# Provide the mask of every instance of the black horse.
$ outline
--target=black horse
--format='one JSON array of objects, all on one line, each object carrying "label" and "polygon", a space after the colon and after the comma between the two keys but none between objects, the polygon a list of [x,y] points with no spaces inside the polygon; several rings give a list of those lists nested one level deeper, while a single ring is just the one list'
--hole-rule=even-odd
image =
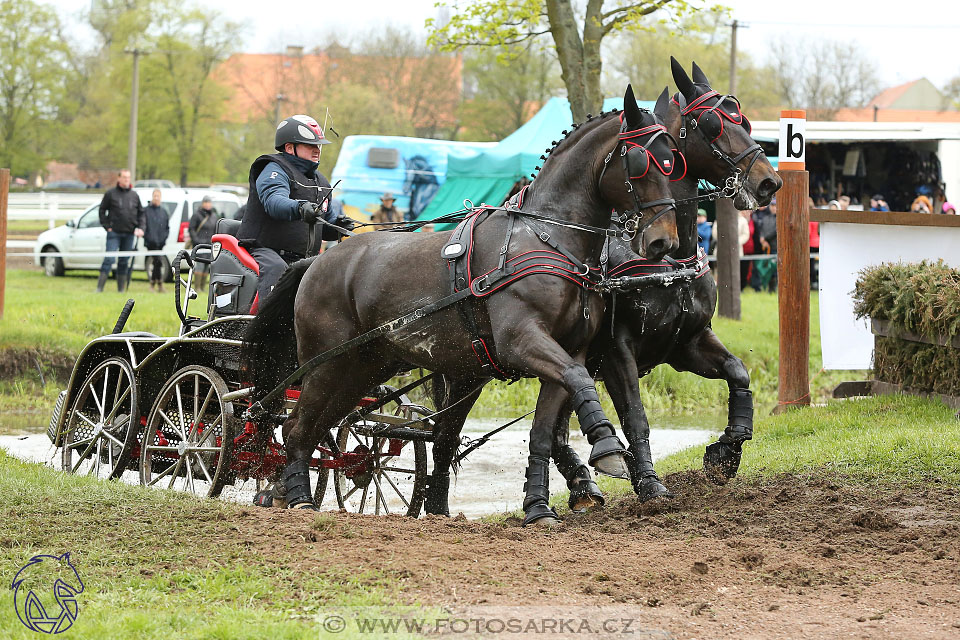
[{"label": "black horse", "polygon": [[[537,377],[542,381],[541,397],[551,397],[561,390],[570,396],[592,450],[590,462],[599,472],[626,477],[624,448],[601,408],[595,386],[583,363],[603,316],[603,298],[590,290],[613,210],[619,211],[638,251],[655,260],[678,248],[675,214],[665,165],[676,165],[673,148],[656,114],[640,110],[628,86],[621,118],[606,114],[573,129],[552,151],[537,180],[513,206],[477,212],[468,222],[473,230],[456,246],[448,242],[449,233],[366,233],[331,249],[316,260],[298,262],[286,272],[247,329],[243,356],[259,396],[278,385],[297,360],[302,364],[415,310],[416,323],[386,332],[344,355],[320,363],[305,374],[299,404],[283,427],[288,463],[281,477],[289,507],[312,506],[307,462],[317,445],[372,387],[413,366],[425,367],[456,379],[460,396],[467,395],[478,382],[490,377],[491,366],[507,375]],[[536,417],[531,435],[526,507],[536,517],[552,514],[546,503],[547,462],[552,448],[554,419],[543,421]],[[455,407],[441,415],[435,428],[434,464],[449,469],[466,413]],[[469,330],[455,305],[432,310],[438,301],[467,286],[474,294],[456,304],[470,307],[476,331]],[[454,256],[466,251],[466,282],[451,276]],[[663,115],[669,107],[664,99],[656,110]]]},{"label": "black horse", "polygon": [[[612,275],[635,275],[684,267],[697,267],[697,277],[665,287],[657,286],[620,294],[608,301],[606,323],[589,349],[588,368],[595,374],[598,368],[616,408],[629,446],[630,479],[641,501],[671,495],[653,470],[647,421],[638,390],[638,378],[665,361],[680,371],[691,371],[706,378],[725,378],[730,388],[728,427],[718,442],[710,445],[704,458],[705,471],[718,483],[735,475],[739,462],[742,442],[752,436],[752,401],[748,374],[741,360],[727,351],[709,326],[716,304],[716,284],[704,260],[701,264],[697,257],[696,202],[698,181],[703,178],[725,190],[738,209],[753,209],[768,203],[782,182],[750,135],[750,126],[734,97],[717,95],[695,62],[692,82],[676,59],[671,58],[673,76],[680,91],[673,99],[665,122],[669,131],[679,142],[687,164],[685,177],[673,183],[673,193],[678,200],[678,228],[680,243],[669,264],[643,259],[622,242],[611,240],[605,266]],[[603,503],[603,496],[583,462],[568,442],[569,407],[566,394],[561,392],[536,406],[539,418],[555,415],[553,458],[570,488],[570,508],[578,511]],[[447,497],[448,469],[435,466],[427,493],[426,512],[448,514]],[[457,402],[454,382],[438,398],[440,404]]]}]

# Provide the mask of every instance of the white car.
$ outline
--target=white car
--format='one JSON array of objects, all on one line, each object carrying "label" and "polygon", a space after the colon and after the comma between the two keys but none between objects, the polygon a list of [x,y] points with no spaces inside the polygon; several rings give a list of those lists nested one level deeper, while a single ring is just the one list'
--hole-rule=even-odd
[{"label": "white car", "polygon": [[[99,202],[63,225],[39,234],[34,249],[34,261],[37,266],[42,266],[47,276],[62,276],[67,269],[99,270],[106,247],[106,232],[99,221]],[[179,250],[184,249],[184,240],[188,235],[189,219],[199,207],[204,196],[210,196],[215,209],[225,218],[234,218],[243,201],[233,194],[203,189],[176,189],[161,189],[162,199],[161,206],[168,212],[170,219],[168,240],[163,249],[165,255],[163,279],[167,281],[172,279],[171,264]],[[153,188],[135,188],[145,207],[150,202]],[[144,256],[135,256],[133,266],[134,270],[143,270],[147,262]],[[137,239],[137,251],[146,251],[142,239]],[[63,257],[43,254],[66,253]]]}]

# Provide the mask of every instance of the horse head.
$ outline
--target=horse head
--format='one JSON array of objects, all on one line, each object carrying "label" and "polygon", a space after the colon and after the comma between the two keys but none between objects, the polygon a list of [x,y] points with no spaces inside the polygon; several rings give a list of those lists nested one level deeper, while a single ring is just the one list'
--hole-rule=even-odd
[{"label": "horse head", "polygon": [[40,555],[32,557],[28,563],[18,571],[10,587],[15,590],[14,601],[16,612],[22,623],[32,630],[47,633],[59,633],[72,625],[78,614],[76,596],[84,591],[84,586],[76,569],[70,561],[70,555],[68,551],[60,556]]},{"label": "horse head", "polygon": [[673,98],[667,120],[669,129],[683,144],[682,150],[689,162],[691,174],[704,178],[733,196],[734,206],[739,210],[755,209],[769,204],[774,194],[782,185],[782,181],[765,157],[761,148],[751,136],[751,124],[741,110],[739,101],[733,95],[723,95],[712,89],[709,81],[696,63],[692,63],[692,80],[675,58],[671,57],[672,74],[679,91]]},{"label": "horse head", "polygon": [[677,149],[676,143],[666,129],[664,122],[668,105],[659,102],[653,112],[640,109],[634,96],[632,86],[628,85],[624,97],[624,109],[620,118],[621,123],[615,148],[606,158],[600,181],[601,195],[620,215],[628,235],[632,233],[632,249],[647,258],[657,260],[675,250],[679,244],[675,208],[670,193],[670,180],[685,172],[685,161]]}]

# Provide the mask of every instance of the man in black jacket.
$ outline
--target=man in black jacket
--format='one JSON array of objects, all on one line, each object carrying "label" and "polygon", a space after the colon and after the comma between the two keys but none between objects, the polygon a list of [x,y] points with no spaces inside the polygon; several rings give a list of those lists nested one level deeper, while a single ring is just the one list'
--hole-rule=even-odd
[{"label": "man in black jacket", "polygon": [[[139,196],[131,187],[131,173],[127,170],[121,170],[118,175],[117,185],[105,193],[99,208],[100,223],[107,232],[106,252],[129,251],[134,250],[135,238],[143,237],[144,219],[144,210]],[[129,282],[132,260],[129,256],[121,256],[118,261],[117,272],[118,291],[124,292]],[[115,258],[107,255],[101,266],[97,289],[101,293],[112,268]]]},{"label": "man in black jacket", "polygon": [[[152,194],[152,199],[145,209],[145,220],[144,241],[147,251],[158,251],[162,249],[168,239],[169,231],[169,215],[166,209],[161,206],[162,198],[160,189],[155,189]],[[150,273],[150,283],[151,291],[155,288],[159,293],[163,293],[162,285],[164,274],[164,265],[163,256],[158,254],[150,256],[146,259],[151,266]]]}]

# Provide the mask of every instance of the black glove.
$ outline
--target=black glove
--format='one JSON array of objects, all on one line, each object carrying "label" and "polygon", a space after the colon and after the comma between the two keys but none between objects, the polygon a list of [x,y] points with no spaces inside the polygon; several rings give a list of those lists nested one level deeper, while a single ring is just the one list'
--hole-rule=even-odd
[{"label": "black glove", "polygon": [[320,206],[314,203],[305,201],[299,203],[298,209],[302,219],[309,224],[315,224],[322,215],[322,212]]},{"label": "black glove", "polygon": [[356,227],[356,223],[351,219],[345,216],[337,219],[334,224],[344,229],[352,231]]}]

